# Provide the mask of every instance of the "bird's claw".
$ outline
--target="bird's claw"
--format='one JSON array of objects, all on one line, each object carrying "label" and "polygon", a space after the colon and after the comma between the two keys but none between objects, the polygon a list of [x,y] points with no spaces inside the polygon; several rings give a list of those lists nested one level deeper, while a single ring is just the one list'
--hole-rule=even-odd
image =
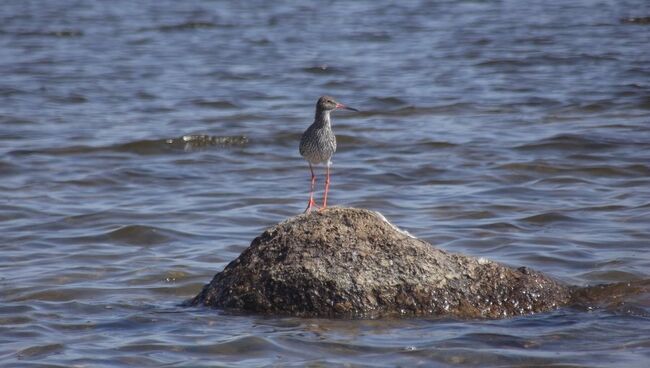
[{"label": "bird's claw", "polygon": [[310,213],[313,207],[317,208],[320,211],[322,208],[315,203],[315,201],[311,200],[308,204],[308,205],[304,213]]}]

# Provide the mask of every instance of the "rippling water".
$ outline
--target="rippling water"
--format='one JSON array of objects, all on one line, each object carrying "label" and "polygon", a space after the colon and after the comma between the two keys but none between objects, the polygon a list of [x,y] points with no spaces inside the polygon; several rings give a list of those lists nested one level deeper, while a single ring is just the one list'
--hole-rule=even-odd
[{"label": "rippling water", "polygon": [[550,313],[498,321],[408,320],[341,321],[233,315],[215,310],[179,308],[266,227],[302,211],[308,199],[309,172],[296,149],[300,135],[311,121],[317,96],[327,93],[364,112],[339,112],[332,116],[340,147],[334,161],[331,204],[377,209],[398,225],[444,249],[538,269],[569,283],[581,285],[649,278],[650,259],[650,25],[641,21],[650,14],[648,1],[546,1],[541,4],[505,1],[320,2],[114,1],[13,1],[0,4],[0,344],[0,366],[164,366],[355,365],[362,366],[429,365],[522,366],[541,365],[646,367],[650,358],[650,301],[643,297],[590,309],[566,308]]}]

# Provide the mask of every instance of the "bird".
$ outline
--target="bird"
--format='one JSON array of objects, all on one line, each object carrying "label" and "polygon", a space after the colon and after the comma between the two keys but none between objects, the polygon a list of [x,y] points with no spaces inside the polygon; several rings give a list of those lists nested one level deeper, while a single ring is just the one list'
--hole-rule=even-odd
[{"label": "bird", "polygon": [[332,129],[330,117],[331,112],[338,109],[345,109],[359,112],[358,109],[350,107],[338,102],[333,98],[329,96],[321,96],[317,101],[316,106],[314,122],[305,130],[300,140],[299,151],[302,157],[308,161],[311,175],[310,198],[305,213],[309,213],[313,207],[318,207],[313,199],[316,179],[314,172],[313,166],[318,164],[325,163],[326,167],[326,176],[324,196],[322,209],[327,208],[327,197],[329,192],[331,159],[337,148],[336,137]]}]

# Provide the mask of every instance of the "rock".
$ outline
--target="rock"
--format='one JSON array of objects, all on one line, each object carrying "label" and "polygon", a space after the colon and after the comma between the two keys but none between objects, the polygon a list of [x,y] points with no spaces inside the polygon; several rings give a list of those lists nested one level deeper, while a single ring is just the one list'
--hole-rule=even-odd
[{"label": "rock", "polygon": [[253,240],[251,246],[221,272],[191,301],[190,305],[202,305],[258,313],[317,317],[371,318],[397,316],[448,316],[458,318],[498,318],[547,311],[570,302],[571,289],[538,272],[525,268],[514,269],[491,261],[445,252],[400,230],[388,222],[381,214],[367,210],[350,208],[330,208],[324,211],[297,216],[272,227]]}]

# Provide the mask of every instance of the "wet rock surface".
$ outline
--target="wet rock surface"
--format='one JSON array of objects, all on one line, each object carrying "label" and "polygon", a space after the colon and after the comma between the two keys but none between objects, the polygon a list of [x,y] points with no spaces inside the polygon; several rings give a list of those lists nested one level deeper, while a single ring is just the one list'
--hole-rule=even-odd
[{"label": "wet rock surface", "polygon": [[448,316],[458,318],[498,318],[547,311],[568,303],[571,298],[571,289],[540,273],[524,267],[515,269],[491,261],[443,251],[398,229],[376,212],[351,208],[331,208],[324,211],[297,216],[263,231],[240,256],[214,277],[190,303],[249,312],[317,317],[368,318],[398,316]]}]

